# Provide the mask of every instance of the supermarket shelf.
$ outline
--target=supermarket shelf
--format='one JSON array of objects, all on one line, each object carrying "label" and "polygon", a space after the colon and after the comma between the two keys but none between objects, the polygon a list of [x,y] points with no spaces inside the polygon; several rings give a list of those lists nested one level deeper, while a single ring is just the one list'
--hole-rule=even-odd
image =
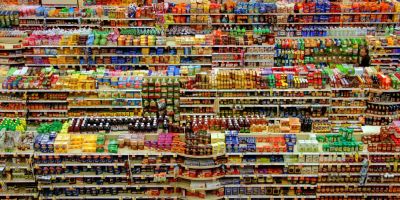
[{"label": "supermarket shelf", "polygon": [[242,53],[229,52],[227,53],[221,53],[213,52],[212,55],[241,55]]},{"label": "supermarket shelf", "polygon": [[[154,178],[155,176],[155,174],[144,174],[146,175],[140,174],[132,174],[131,177],[134,178],[143,178],[141,179],[148,178]],[[176,178],[176,176],[172,174],[168,174],[164,176],[167,178]]]},{"label": "supermarket shelf", "polygon": [[189,45],[132,45],[128,46],[108,45],[43,45],[37,46],[35,45],[25,46],[25,48],[157,48],[176,47],[174,48],[182,47],[203,48],[232,48],[236,47],[241,48],[253,48],[257,47],[262,48],[274,48],[274,45],[216,45],[204,45],[193,44]]},{"label": "supermarket shelf", "polygon": [[315,199],[316,197],[316,195],[283,195],[285,196],[277,195],[227,195],[223,197],[226,199],[249,199],[253,198],[262,199]]},{"label": "supermarket shelf", "polygon": [[382,89],[370,88],[369,91],[372,92],[400,92],[400,89]]},{"label": "supermarket shelf", "polygon": [[249,62],[257,62],[255,63],[264,62],[262,63],[266,62],[273,63],[273,58],[269,59],[259,60],[246,60],[246,59],[243,61],[248,63]]},{"label": "supermarket shelf", "polygon": [[336,109],[365,109],[368,107],[364,106],[332,106],[329,108]]},{"label": "supermarket shelf", "polygon": [[396,105],[400,104],[400,102],[380,102],[368,101],[368,103],[382,105]]},{"label": "supermarket shelf", "polygon": [[315,97],[311,96],[295,97],[278,97],[270,96],[272,97],[267,97],[259,96],[261,97],[253,96],[246,96],[244,97],[214,97],[213,99],[217,98],[221,100],[222,99],[238,99],[242,100],[243,99],[260,100],[285,100],[294,99],[298,100],[307,99],[326,99],[330,97]]},{"label": "supermarket shelf", "polygon": [[278,106],[283,107],[330,107],[330,104],[281,104]]},{"label": "supermarket shelf", "polygon": [[44,188],[122,188],[128,186],[125,184],[117,184],[119,183],[113,184],[105,184],[101,185],[93,184],[77,184],[73,185],[69,184],[65,184],[53,183],[54,184],[46,185],[39,185],[38,187],[43,189]]},{"label": "supermarket shelf", "polygon": [[124,195],[120,194],[118,195],[110,195],[92,196],[88,195],[70,196],[66,196],[62,195],[51,197],[41,197],[42,199],[47,200],[61,199],[65,200],[69,199],[73,200],[80,199],[96,199],[94,200],[103,199],[115,199],[119,200],[128,199],[130,200],[135,199],[177,199],[181,196],[179,195],[161,195],[155,196],[147,195],[141,194],[143,195],[129,194]]},{"label": "supermarket shelf", "polygon": [[66,163],[51,163],[35,164],[34,167],[39,167],[54,166],[63,167],[63,166],[67,167],[74,166],[81,166],[85,167],[92,166],[90,167],[101,166],[107,166],[118,167],[125,166],[125,163],[80,163],[72,162],[68,162]]},{"label": "supermarket shelf", "polygon": [[66,120],[69,118],[67,117],[32,117],[28,116],[28,120]]},{"label": "supermarket shelf", "polygon": [[106,88],[102,88],[89,90],[72,90],[66,89],[60,90],[54,89],[48,88],[50,89],[0,89],[0,92],[47,92],[51,93],[55,92],[74,93],[82,93],[89,92],[87,93],[110,92],[141,92],[141,90],[139,89],[128,89]]},{"label": "supermarket shelf", "polygon": [[[295,162],[297,163],[285,162],[272,162],[268,163],[227,163],[224,165],[229,166],[263,166],[276,166],[289,165],[293,165],[310,166],[317,166],[321,164],[319,163],[301,163]],[[282,174],[287,176],[290,175],[294,175],[292,174]],[[274,176],[273,174],[272,176]]]},{"label": "supermarket shelf", "polygon": [[19,26],[33,27],[44,27],[44,24],[19,24]]},{"label": "supermarket shelf", "polygon": [[197,107],[195,108],[200,107],[200,108],[203,107],[214,107],[213,103],[212,105],[202,104],[194,104],[190,105],[188,104],[186,105],[181,105],[178,107]]},{"label": "supermarket shelf", "polygon": [[24,62],[9,62],[3,63],[5,62],[0,62],[0,65],[18,65],[26,63]]},{"label": "supermarket shelf", "polygon": [[361,122],[357,120],[329,120],[333,123],[351,123],[349,124],[354,123],[360,123],[361,125]]},{"label": "supermarket shelf", "polygon": [[272,13],[268,12],[270,13],[178,13],[180,14],[174,13],[161,13],[156,15],[171,15],[175,16],[184,15],[182,16],[191,15],[204,15],[209,16],[209,15],[213,16],[224,15],[275,15],[279,16],[294,15],[351,15],[368,14],[373,15],[386,14],[390,15],[397,14],[396,12],[348,12],[328,13],[289,13],[291,12],[285,13]]},{"label": "supermarket shelf", "polygon": [[19,19],[34,19],[38,20],[46,18],[43,16],[19,16]]},{"label": "supermarket shelf", "polygon": [[0,166],[5,166],[6,168],[13,169],[29,169],[30,167],[30,165],[22,165],[24,164],[20,165],[17,165],[13,163],[7,163],[4,165],[1,164]]},{"label": "supermarket shelf", "polygon": [[378,46],[381,48],[400,48],[400,46],[398,45],[395,45],[391,46]]},{"label": "supermarket shelf", "polygon": [[23,57],[23,55],[21,54],[19,55],[6,55],[8,56],[1,55],[0,58],[16,58]]},{"label": "supermarket shelf", "polygon": [[376,56],[388,56],[393,55],[397,56],[400,54],[398,53],[372,53],[369,55]]},{"label": "supermarket shelf", "polygon": [[180,113],[181,116],[212,116],[216,115],[216,113]]},{"label": "supermarket shelf", "polygon": [[20,178],[22,179],[3,180],[0,180],[0,184],[1,182],[8,183],[12,183],[10,184],[15,183],[34,183],[36,182],[33,177],[29,179]]},{"label": "supermarket shelf", "polygon": [[[143,55],[134,55],[136,54],[131,55],[117,54],[103,54],[99,55],[62,55],[60,56],[67,57],[74,57],[78,56],[85,57],[160,57],[164,56],[168,57],[172,56],[181,57],[210,57],[213,55],[207,54],[195,54],[191,55],[185,54],[180,55],[170,54],[163,54],[159,55],[155,54]],[[47,56],[51,57],[53,56],[57,57],[60,55],[44,55]],[[33,57],[39,56],[40,55],[29,55]]]},{"label": "supermarket shelf", "polygon": [[244,53],[244,55],[273,55],[276,53],[272,52],[248,52]]},{"label": "supermarket shelf", "polygon": [[238,62],[239,63],[243,61],[241,60],[212,60],[212,62]]},{"label": "supermarket shelf", "polygon": [[383,117],[392,118],[396,119],[394,118],[399,118],[400,116],[400,114],[388,115],[379,115],[375,114],[365,113],[366,116],[379,117]]},{"label": "supermarket shelf", "polygon": [[207,100],[214,100],[218,98],[216,97],[180,97],[181,100],[204,100],[202,99]]},{"label": "supermarket shelf", "polygon": [[270,89],[181,89],[181,92],[276,92],[295,91],[299,91],[297,92],[304,91],[324,91],[329,92],[332,90],[328,89],[316,89],[309,87],[311,88],[299,88],[281,89],[274,88]]},{"label": "supermarket shelf", "polygon": [[251,184],[247,185],[245,184],[242,184],[238,185],[224,185],[225,188],[236,187],[306,187],[313,188],[317,187],[317,185],[305,184]]},{"label": "supermarket shelf", "polygon": [[229,104],[225,105],[221,104],[218,106],[221,108],[235,108],[236,106],[245,108],[246,107],[279,107],[279,105],[274,105],[268,104],[260,105],[262,104],[258,105],[244,104]]},{"label": "supermarket shelf", "polygon": [[28,100],[28,103],[67,103],[67,100]]},{"label": "supermarket shelf", "polygon": [[29,112],[32,113],[37,113],[46,112],[44,113],[49,112],[68,112],[68,110],[33,110],[29,109]]},{"label": "supermarket shelf", "polygon": [[364,114],[365,113],[353,114],[340,113],[332,114],[334,113],[330,113],[329,116],[341,116],[356,117],[363,116]]},{"label": "supermarket shelf", "polygon": [[176,177],[180,178],[193,181],[206,181],[217,180],[217,179],[225,177],[224,175],[220,176],[215,176],[209,177],[197,178],[182,176],[178,176]]},{"label": "supermarket shelf", "polygon": [[178,164],[181,166],[187,169],[210,169],[217,168],[222,166],[221,164],[217,165],[203,166],[194,166],[182,164]]},{"label": "supermarket shelf", "polygon": [[14,193],[2,192],[1,191],[0,196],[7,197],[33,197],[37,195],[36,193]]},{"label": "supermarket shelf", "polygon": [[137,166],[152,167],[156,167],[169,166],[171,167],[176,166],[179,164],[177,163],[165,163],[149,164],[135,163],[131,163],[130,166],[133,167]]},{"label": "supermarket shelf", "polygon": [[4,112],[5,113],[19,113],[24,112],[24,113],[28,111],[26,110],[0,110],[0,113]]},{"label": "supermarket shelf", "polygon": [[102,108],[119,109],[128,109],[143,108],[140,106],[122,106],[106,105],[97,105],[95,106],[68,106],[68,109],[91,109]]},{"label": "supermarket shelf", "polygon": [[200,197],[189,196],[187,197],[181,197],[178,199],[185,200],[219,200],[224,199],[224,196],[219,196],[207,194],[204,198]]},{"label": "supermarket shelf", "polygon": [[0,100],[0,103],[26,103],[26,100]]},{"label": "supermarket shelf", "polygon": [[[334,162],[330,163],[322,162],[318,164],[321,165],[332,165],[339,166],[343,165],[354,166],[359,166],[363,164],[361,163],[348,163]],[[336,174],[334,173],[324,173],[327,174]],[[323,173],[318,173],[321,174],[325,174]],[[360,174],[359,172],[358,174]]]},{"label": "supermarket shelf", "polygon": [[318,196],[316,197],[325,197],[338,196],[342,197],[351,196],[358,196],[363,197],[361,196],[378,197],[387,197],[391,196],[394,197],[398,197],[400,194],[400,193],[321,193],[316,195]]},{"label": "supermarket shelf", "polygon": [[165,23],[165,25],[209,25],[209,23],[199,23],[194,22],[190,23]]},{"label": "supermarket shelf", "polygon": [[354,91],[367,90],[364,88],[336,88],[332,87],[331,90],[337,90],[341,91],[339,90],[346,91]]},{"label": "supermarket shelf", "polygon": [[320,155],[320,153],[318,152],[244,152],[240,153],[226,153],[227,156],[239,156],[244,155],[242,156],[249,155]]},{"label": "supermarket shelf", "polygon": [[78,27],[81,25],[79,24],[45,24],[45,26],[50,27]]},{"label": "supermarket shelf", "polygon": [[[318,175],[316,174],[239,174],[237,175],[226,175],[223,177],[228,178],[242,178],[251,177],[255,178],[262,177],[318,177]],[[294,184],[292,185],[297,185],[295,184]],[[265,187],[270,187],[268,186],[267,186]]]},{"label": "supermarket shelf", "polygon": [[174,187],[178,187],[182,189],[185,189],[191,191],[210,191],[217,190],[223,188],[223,186],[221,185],[216,187],[212,187],[198,188],[194,188],[189,185],[191,184],[187,184],[177,183],[179,184],[175,184]]},{"label": "supermarket shelf", "polygon": [[[319,176],[361,176],[361,173],[356,173],[340,172],[331,172],[329,173],[318,173]],[[337,185],[338,183],[318,183],[318,185],[325,186],[329,186],[334,184]],[[340,183],[342,185],[345,183]]]},{"label": "supermarket shelf", "polygon": [[[98,19],[101,19],[99,20],[108,21],[152,21],[156,19],[151,18],[114,18],[102,17]],[[91,18],[81,18],[84,19],[93,19]]]},{"label": "supermarket shelf", "polygon": [[278,36],[274,38],[277,39],[327,39],[331,38],[338,39],[343,39],[352,38],[350,39],[359,38],[363,38],[366,36],[338,36],[331,35],[327,36]]},{"label": "supermarket shelf", "polygon": [[102,28],[107,29],[112,29],[116,28],[125,29],[154,29],[157,27],[147,26],[139,26],[141,27],[137,26],[102,26]]},{"label": "supermarket shelf", "polygon": [[369,98],[365,97],[331,97],[331,100],[344,100],[348,101],[361,100],[366,100]]},{"label": "supermarket shelf", "polygon": [[34,54],[36,55],[24,55],[24,57],[87,57],[87,55],[81,55],[67,54],[69,55],[63,54],[52,54],[38,55]]},{"label": "supermarket shelf", "polygon": [[399,63],[372,63],[369,65],[376,66],[396,66],[400,65]]},{"label": "supermarket shelf", "polygon": [[[51,175],[51,178],[106,178],[104,177],[113,178],[129,178],[129,175],[127,174],[118,174],[120,175],[106,173],[98,175],[92,174],[88,174],[84,173],[82,174],[69,174],[55,175]],[[85,187],[89,187],[91,185],[85,185]],[[69,184],[66,185],[70,186]]]}]

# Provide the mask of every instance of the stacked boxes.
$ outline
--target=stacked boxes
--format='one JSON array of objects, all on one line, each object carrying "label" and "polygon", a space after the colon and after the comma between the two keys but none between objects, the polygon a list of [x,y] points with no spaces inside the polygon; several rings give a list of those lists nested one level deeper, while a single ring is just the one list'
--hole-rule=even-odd
[{"label": "stacked boxes", "polygon": [[211,142],[212,150],[212,154],[221,154],[225,153],[225,134],[223,133],[212,133],[211,136]]}]

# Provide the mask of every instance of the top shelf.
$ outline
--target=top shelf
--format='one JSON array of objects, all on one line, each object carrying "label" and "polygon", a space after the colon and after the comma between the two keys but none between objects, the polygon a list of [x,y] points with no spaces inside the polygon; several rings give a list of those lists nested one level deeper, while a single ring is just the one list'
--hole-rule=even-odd
[{"label": "top shelf", "polygon": [[259,15],[274,15],[278,16],[297,15],[350,15],[365,14],[378,15],[382,14],[389,15],[400,14],[396,12],[379,12],[374,13],[370,12],[341,12],[339,13],[166,13],[156,14],[159,15],[174,15],[178,16],[179,15],[183,16],[196,15],[212,16],[227,15],[252,15],[250,16]]},{"label": "top shelf", "polygon": [[140,46],[142,45],[127,46],[107,45],[92,45],[94,46],[88,45],[78,45],[74,46],[70,45],[45,45],[41,46],[25,46],[25,48],[169,48],[167,47],[176,48],[185,48],[189,47],[202,48],[214,48],[212,47],[219,48],[225,48],[223,47],[230,48],[254,48],[254,47],[271,48],[275,46],[273,45],[247,45],[249,46],[243,45],[148,45]]}]

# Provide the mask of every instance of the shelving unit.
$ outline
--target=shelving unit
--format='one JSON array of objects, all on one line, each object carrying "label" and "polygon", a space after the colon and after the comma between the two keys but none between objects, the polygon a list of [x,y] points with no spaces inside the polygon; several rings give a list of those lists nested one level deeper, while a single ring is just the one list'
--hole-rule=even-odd
[{"label": "shelving unit", "polygon": [[[0,119],[19,118],[29,124],[59,121],[74,123],[86,122],[96,116],[117,130],[92,130],[81,124],[78,131],[68,126],[61,131],[47,131],[46,135],[50,138],[54,132],[70,137],[66,143],[36,143],[37,135],[33,135],[29,152],[10,148],[0,154],[0,199],[189,199],[328,199],[334,197],[384,199],[399,196],[398,152],[382,152],[370,146],[377,137],[375,132],[366,134],[363,125],[386,125],[394,119],[400,119],[396,106],[400,106],[399,89],[392,85],[382,86],[375,70],[367,75],[350,65],[358,62],[356,48],[366,45],[370,48],[371,66],[379,66],[387,74],[393,75],[399,65],[398,55],[399,15],[390,5],[381,6],[346,7],[344,2],[329,2],[330,8],[304,1],[298,14],[293,4],[263,3],[263,11],[247,4],[225,5],[223,10],[200,1],[196,9],[169,4],[148,5],[143,1],[129,7],[119,0],[110,2],[80,0],[79,5],[68,0],[62,5],[43,5],[48,11],[29,15],[20,7],[19,28],[29,30],[28,37],[35,30],[45,30],[51,33],[53,28],[64,29],[51,40],[33,38],[22,40],[24,45],[0,45],[0,66],[37,71],[30,73],[9,75],[7,70],[0,70],[3,87],[0,91]],[[336,133],[350,129],[354,131],[354,142],[367,140],[358,151],[344,148],[338,152],[325,146],[330,137],[338,137]],[[227,119],[247,120],[248,116],[260,119],[272,126],[258,131],[248,126],[235,135],[236,126],[216,125],[214,120]],[[274,126],[287,121],[288,117],[298,117],[300,124],[310,130],[271,130]],[[94,150],[76,146],[73,136],[82,136],[82,141],[96,138]],[[313,138],[319,142],[311,149],[300,146]],[[6,84],[20,78],[28,78],[34,81],[12,84]],[[21,138],[22,133],[7,131],[9,138]],[[141,118],[134,124],[115,125],[134,118]],[[379,8],[384,12],[362,12],[370,7]],[[85,34],[70,31],[77,28],[87,28]],[[141,130],[133,128],[138,123],[149,124]],[[83,6],[87,3],[104,3],[105,5]],[[387,37],[397,38],[397,43],[391,44]],[[28,126],[26,133],[30,136],[33,127]],[[34,84],[43,78],[48,82],[41,84]],[[0,131],[0,149],[4,149],[2,145],[2,131]],[[363,83],[351,82],[355,76]],[[376,137],[372,140],[364,139],[366,135]],[[56,8],[60,10],[58,14],[49,11]],[[236,147],[234,136],[239,141]]]}]

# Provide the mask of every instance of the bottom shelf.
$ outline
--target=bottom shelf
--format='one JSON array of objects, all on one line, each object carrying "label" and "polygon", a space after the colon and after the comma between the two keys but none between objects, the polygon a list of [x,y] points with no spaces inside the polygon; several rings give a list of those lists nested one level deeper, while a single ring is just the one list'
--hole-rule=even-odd
[{"label": "bottom shelf", "polygon": [[175,195],[161,195],[157,196],[145,195],[141,194],[141,195],[130,194],[126,194],[124,195],[103,195],[95,196],[87,195],[71,196],[67,196],[63,195],[48,197],[41,197],[41,199],[48,200],[52,200],[56,199],[59,200],[66,199],[64,200],[73,199],[117,199],[121,200],[126,199],[132,200],[139,199],[179,199],[180,197],[181,196],[177,194]]}]

